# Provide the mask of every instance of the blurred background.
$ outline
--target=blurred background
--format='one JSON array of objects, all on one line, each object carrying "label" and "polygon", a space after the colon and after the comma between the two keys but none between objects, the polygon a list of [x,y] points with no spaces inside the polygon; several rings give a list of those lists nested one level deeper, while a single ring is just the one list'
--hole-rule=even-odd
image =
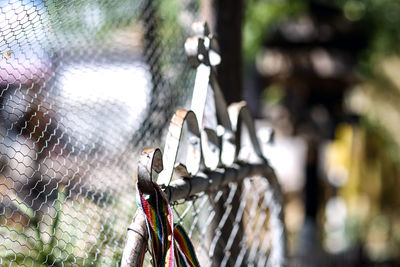
[{"label": "blurred background", "polygon": [[399,132],[396,127],[399,123],[399,47],[399,1],[326,1],[320,0],[298,1],[254,1],[245,1],[243,30],[244,86],[243,95],[253,109],[254,114],[271,124],[276,131],[276,141],[269,154],[272,165],[276,168],[286,193],[286,221],[289,233],[289,246],[296,257],[307,266],[343,265],[358,266],[369,265],[396,266],[400,263],[399,214]]},{"label": "blurred background", "polygon": [[[116,1],[0,0],[0,239],[0,265],[59,264],[63,261],[78,264],[110,266],[118,262],[123,244],[126,226],[135,207],[133,179],[136,169],[137,156],[142,147],[162,147],[169,119],[177,107],[189,107],[195,72],[188,67],[183,48],[184,40],[191,35],[190,26],[195,20],[206,19],[220,42],[222,62],[218,69],[219,79],[228,103],[245,98],[258,120],[260,138],[265,140],[265,153],[278,174],[285,193],[285,211],[291,265],[299,266],[400,266],[400,200],[399,187],[400,167],[400,74],[400,0],[341,0],[335,1],[313,0],[120,0]],[[267,142],[265,126],[275,129],[274,144]]]}]

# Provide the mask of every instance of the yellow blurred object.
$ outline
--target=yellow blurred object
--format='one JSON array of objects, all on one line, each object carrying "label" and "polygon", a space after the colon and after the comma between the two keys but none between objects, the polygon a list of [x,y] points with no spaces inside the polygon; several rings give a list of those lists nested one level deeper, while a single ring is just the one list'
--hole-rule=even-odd
[{"label": "yellow blurred object", "polygon": [[[368,123],[362,123],[356,127],[346,124],[338,125],[335,140],[326,147],[325,168],[328,180],[331,184],[337,188],[336,192],[338,199],[343,199],[346,204],[346,223],[342,226],[349,245],[359,242],[363,243],[367,253],[373,260],[383,260],[400,256],[400,230],[398,226],[400,219],[398,211],[400,206],[400,179],[400,171],[397,158],[392,156],[393,150],[398,151],[398,146],[383,129]],[[330,233],[326,233],[326,238],[329,242]]]}]

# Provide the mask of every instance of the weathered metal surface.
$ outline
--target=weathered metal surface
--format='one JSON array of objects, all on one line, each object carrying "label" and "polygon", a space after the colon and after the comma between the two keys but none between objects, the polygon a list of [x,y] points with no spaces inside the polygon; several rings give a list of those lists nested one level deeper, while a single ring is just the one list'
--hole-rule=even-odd
[{"label": "weathered metal surface", "polygon": [[206,128],[202,130],[202,152],[204,164],[207,169],[211,170],[215,170],[219,164],[220,160],[220,142],[216,132],[212,129]]},{"label": "weathered metal surface", "polygon": [[253,119],[250,111],[245,101],[242,101],[238,103],[234,103],[229,106],[228,110],[232,124],[235,133],[236,147],[236,151],[235,155],[236,161],[241,148],[241,133],[243,124],[248,130],[249,136],[254,150],[258,157],[267,163],[267,161],[262,152],[260,144],[256,134],[254,119]]},{"label": "weathered metal surface", "polygon": [[147,246],[148,236],[145,216],[143,212],[136,212],[134,217],[132,221],[127,230],[127,236],[121,262],[121,267],[139,266],[143,266],[144,257],[147,250]]},{"label": "weathered metal surface", "polygon": [[[278,203],[283,203],[283,198],[278,181],[273,169],[269,165],[264,163],[258,164],[237,163],[232,166],[216,170],[212,172],[202,173],[189,179],[178,179],[171,182],[172,183],[163,190],[170,202],[188,199],[197,194],[203,192],[210,192],[215,191],[230,183],[239,183],[245,178],[258,176],[267,180],[270,187],[269,192],[265,192]],[[147,248],[146,244],[148,237],[145,219],[141,210],[136,212],[135,217],[128,229],[128,234],[123,256],[123,261],[121,266],[142,266],[143,260],[143,256]],[[281,240],[285,235],[283,215],[283,210],[282,206],[278,206],[271,209],[271,239],[275,244],[271,249],[269,257],[274,264],[273,266],[285,266],[285,262],[286,248],[285,243]],[[144,156],[158,157],[157,153],[149,153]],[[149,162],[158,161],[150,157]],[[151,176],[150,168],[146,176]]]},{"label": "weathered metal surface", "polygon": [[164,169],[160,174],[158,178],[157,183],[161,185],[169,185],[175,166],[182,135],[184,125],[187,124],[187,132],[188,136],[184,137],[187,141],[187,148],[186,155],[187,159],[185,163],[182,163],[185,167],[189,175],[194,175],[199,171],[201,160],[201,135],[196,116],[193,111],[191,111],[180,109],[174,115],[171,121],[165,144],[163,160],[164,165]]},{"label": "weathered metal surface", "polygon": [[[132,221],[127,230],[127,236],[123,253],[121,264],[122,267],[135,266],[142,266],[145,253],[147,249],[148,232],[147,231],[146,219],[143,212],[136,212]],[[153,171],[160,173],[163,169],[162,153],[159,149],[149,148],[145,148],[142,152],[139,160],[137,186],[140,191],[146,194],[154,194],[153,179]]]},{"label": "weathered metal surface", "polygon": [[[279,239],[284,237],[283,213],[282,206],[283,201],[279,185],[274,172],[262,152],[256,133],[254,121],[248,108],[244,101],[227,106],[217,81],[213,66],[218,63],[217,44],[215,38],[211,36],[205,22],[194,25],[195,37],[189,38],[184,46],[191,66],[197,69],[196,77],[192,101],[191,110],[179,110],[174,114],[169,127],[162,159],[160,149],[147,149],[143,151],[138,168],[138,185],[143,193],[151,194],[153,189],[152,170],[160,172],[157,183],[164,186],[164,190],[170,202],[182,199],[187,199],[201,192],[215,191],[231,182],[239,183],[246,177],[260,176],[265,178],[270,187],[270,192],[266,192],[280,205],[270,210],[275,219],[270,223],[274,228],[272,238],[278,245],[271,249],[270,257],[273,257],[274,266],[283,266],[286,251],[285,242]],[[243,127],[247,127],[253,150],[260,160],[260,164],[251,164],[240,162],[238,158],[241,148],[241,137]],[[142,242],[146,242],[148,233],[143,233],[138,230],[145,231],[145,220],[135,219],[131,227]],[[124,251],[125,259],[141,259],[142,253]],[[186,149],[186,158],[182,161],[178,157],[179,149]],[[129,243],[124,250],[135,250]],[[179,179],[171,181],[175,171]],[[146,246],[135,243],[140,248],[145,249]],[[131,237],[135,235],[127,230]],[[183,131],[187,124],[187,132]],[[125,266],[141,266],[133,264]],[[132,261],[139,264],[140,260]],[[179,147],[185,142],[186,146]],[[217,121],[212,124],[208,121]]]},{"label": "weathered metal surface", "polygon": [[142,151],[141,156],[139,160],[138,169],[138,186],[143,193],[149,194],[153,194],[153,181],[152,177],[153,173],[153,170],[159,174],[163,169],[162,152],[158,149],[151,148],[147,148]]}]

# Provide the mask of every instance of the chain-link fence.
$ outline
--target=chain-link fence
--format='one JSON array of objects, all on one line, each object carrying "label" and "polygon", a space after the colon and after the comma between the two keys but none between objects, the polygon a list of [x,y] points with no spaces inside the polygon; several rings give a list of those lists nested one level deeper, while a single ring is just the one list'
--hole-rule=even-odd
[{"label": "chain-link fence", "polygon": [[5,266],[114,265],[120,258],[129,217],[135,209],[135,198],[133,182],[137,157],[143,147],[160,144],[169,119],[177,106],[184,106],[190,95],[194,74],[186,63],[183,46],[188,28],[197,18],[198,2],[186,0],[154,1],[147,0],[83,1],[0,0],[0,157],[0,265]]},{"label": "chain-link fence", "polygon": [[194,199],[186,203],[173,202],[173,209],[178,223],[182,223],[192,240],[201,266],[284,266],[284,240],[284,231],[282,223],[280,202],[276,200],[274,193],[275,187],[262,177],[256,176],[251,178],[247,178],[239,183],[230,183],[226,186],[208,194],[201,194]]},{"label": "chain-link fence", "polygon": [[[0,266],[115,266],[120,261],[127,227],[136,208],[134,181],[140,151],[145,147],[162,147],[170,119],[177,108],[187,107],[194,83],[195,73],[189,66],[183,47],[192,23],[198,19],[199,2],[194,0],[177,0],[155,1],[148,0],[86,1],[38,0],[0,1],[0,87]],[[269,180],[256,177],[248,177],[196,195],[185,201],[172,203],[175,220],[183,225],[192,240],[201,263],[206,266],[244,266],[248,264],[263,266],[269,262],[273,245],[277,243],[280,249],[284,247],[281,203],[277,203]]]},{"label": "chain-link fence", "polygon": [[[195,36],[189,37],[184,45],[190,64],[197,69],[190,110],[180,109],[176,111],[170,123],[163,151],[164,156],[158,148],[147,148],[143,150],[139,159],[137,184],[139,209],[137,210],[127,231],[127,237],[122,259],[122,267],[142,266],[147,250],[151,256],[153,266],[171,265],[173,261],[179,266],[286,266],[285,227],[283,221],[283,199],[279,184],[274,172],[264,155],[256,132],[255,123],[245,102],[234,103],[227,106],[220,88],[214,66],[218,65],[220,60],[216,38],[209,31],[206,23],[197,23],[192,26]],[[170,211],[169,204],[171,203],[174,213]],[[157,178],[153,175],[153,171],[159,174]],[[189,233],[183,233],[185,228]]]}]

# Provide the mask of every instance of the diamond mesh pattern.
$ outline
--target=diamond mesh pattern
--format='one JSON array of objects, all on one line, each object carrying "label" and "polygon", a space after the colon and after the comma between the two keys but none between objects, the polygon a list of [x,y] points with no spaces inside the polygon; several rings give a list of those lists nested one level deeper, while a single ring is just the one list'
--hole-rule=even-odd
[{"label": "diamond mesh pattern", "polygon": [[196,1],[182,0],[155,1],[139,0],[96,1],[71,0],[33,1],[0,0],[0,238],[0,266],[87,265],[111,266],[119,262],[127,225],[136,205],[133,184],[137,152],[146,146],[156,146],[162,143],[162,137],[168,121],[177,107],[183,107],[190,95],[195,73],[189,69],[182,45],[188,34],[188,28],[196,19],[198,8]]},{"label": "diamond mesh pattern", "polygon": [[245,178],[240,184],[232,183],[218,191],[208,194],[203,194],[188,202],[182,203],[174,203],[173,208],[177,222],[182,224],[191,238],[198,256],[201,266],[283,266],[284,246],[284,228],[281,215],[282,207],[278,200],[278,196],[267,180],[261,177]]}]

